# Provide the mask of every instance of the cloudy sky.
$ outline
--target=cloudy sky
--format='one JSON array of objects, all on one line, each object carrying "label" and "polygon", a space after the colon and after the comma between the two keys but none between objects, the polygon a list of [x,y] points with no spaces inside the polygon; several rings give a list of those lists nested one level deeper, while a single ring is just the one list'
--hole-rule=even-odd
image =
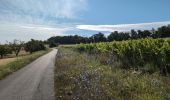
[{"label": "cloudy sky", "polygon": [[7,41],[11,41],[14,39],[18,39],[22,40],[27,41],[32,38],[37,39],[44,40],[52,36],[73,35],[77,34],[84,36],[89,36],[98,32],[108,33],[114,31],[128,31],[132,29],[142,29],[140,30],[156,28],[165,25],[170,24],[170,16],[169,9],[170,11],[169,3],[170,5],[170,0],[0,0],[0,43],[3,43]]}]

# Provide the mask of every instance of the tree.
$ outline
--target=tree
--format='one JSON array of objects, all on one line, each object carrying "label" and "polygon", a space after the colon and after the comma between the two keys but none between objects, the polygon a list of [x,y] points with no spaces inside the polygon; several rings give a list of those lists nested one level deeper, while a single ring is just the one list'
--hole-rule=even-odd
[{"label": "tree", "polygon": [[93,34],[95,35],[91,36],[91,38],[93,41],[94,42],[105,42],[106,40],[106,38],[103,33],[99,32],[98,34]]},{"label": "tree", "polygon": [[71,35],[69,36],[57,36],[49,38],[48,40],[49,44],[51,42],[62,44],[77,44],[82,43],[99,42],[104,42],[108,41],[110,42],[116,40],[114,41],[119,41],[131,39],[136,39],[150,37],[157,38],[170,37],[170,25],[166,26],[163,26],[157,29],[158,30],[153,29],[149,30],[140,30],[136,31],[133,29],[129,32],[121,32],[115,31],[110,33],[107,38],[100,32],[97,34],[95,34],[90,37],[84,37],[76,35],[72,36]]},{"label": "tree", "polygon": [[49,45],[50,48],[55,47],[56,47],[60,44],[54,42],[50,42]]},{"label": "tree", "polygon": [[128,40],[130,37],[129,33],[126,33],[122,32],[118,34],[118,38],[119,36],[118,40],[120,41],[124,40]]},{"label": "tree", "polygon": [[110,42],[115,40],[116,41],[128,40],[130,37],[129,33],[122,32],[114,31],[116,32],[112,32],[108,37],[108,41]]},{"label": "tree", "polygon": [[136,31],[132,29],[131,32],[131,38],[133,39],[137,39],[139,37]]},{"label": "tree", "polygon": [[170,25],[166,26],[163,26],[159,28],[158,27],[157,35],[158,33],[161,38],[166,37],[170,37]]},{"label": "tree", "polygon": [[145,30],[141,33],[140,34],[141,38],[143,38],[150,37],[152,33],[150,31],[146,30]]},{"label": "tree", "polygon": [[12,53],[12,49],[8,46],[10,45],[0,45],[0,53],[1,59],[7,54],[11,54]]},{"label": "tree", "polygon": [[119,32],[118,34],[118,31],[115,31],[111,33],[108,37],[108,41],[110,42],[116,40],[117,40]]},{"label": "tree", "polygon": [[37,51],[44,50],[46,49],[42,41],[38,41],[38,40],[31,39],[31,41],[27,42],[25,45],[25,50],[28,52],[32,53]]},{"label": "tree", "polygon": [[89,41],[90,43],[89,38],[76,35],[72,36],[58,36],[49,38],[48,40],[49,44],[51,42],[62,44],[74,44],[85,43],[89,43]]},{"label": "tree", "polygon": [[25,42],[21,41],[15,39],[13,42],[9,42],[10,46],[12,48],[12,52],[13,50],[14,52],[17,57],[19,53],[24,45],[24,43]]}]

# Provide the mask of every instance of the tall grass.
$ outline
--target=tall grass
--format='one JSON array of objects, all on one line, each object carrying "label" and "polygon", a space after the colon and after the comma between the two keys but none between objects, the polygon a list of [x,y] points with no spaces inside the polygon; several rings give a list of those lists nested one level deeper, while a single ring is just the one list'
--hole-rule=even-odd
[{"label": "tall grass", "polygon": [[77,52],[72,49],[68,48],[60,48],[58,54],[56,58],[55,81],[56,100],[68,100],[72,99],[79,100],[86,100],[90,99],[99,100],[166,100],[170,99],[170,78],[168,77],[160,76],[160,74],[156,73],[150,74],[138,72],[134,72],[134,70],[128,70],[122,69],[117,66],[121,66],[121,62],[116,61],[116,60],[112,62],[109,60],[109,56],[104,54],[98,55],[90,55],[86,53],[81,53]]},{"label": "tall grass", "polygon": [[45,51],[40,51],[33,53],[29,55],[23,56],[16,59],[16,60],[5,65],[0,66],[0,80],[4,78],[6,76],[16,71],[30,63],[39,57],[49,52],[51,50],[43,50]]}]

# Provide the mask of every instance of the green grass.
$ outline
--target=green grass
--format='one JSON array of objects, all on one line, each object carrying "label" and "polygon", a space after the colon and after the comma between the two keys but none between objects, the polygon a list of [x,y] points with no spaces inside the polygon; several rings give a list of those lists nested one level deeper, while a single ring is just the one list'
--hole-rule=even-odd
[{"label": "green grass", "polygon": [[85,100],[89,99],[96,100],[100,99],[103,100],[154,100],[169,100],[170,98],[170,77],[166,77],[162,76],[157,72],[150,74],[139,72],[137,72],[133,70],[128,70],[122,69],[118,66],[121,66],[121,63],[115,61],[111,63],[106,63],[108,59],[108,55],[100,54],[94,55],[90,55],[86,53],[79,53],[69,48],[59,48],[59,50],[58,54],[56,58],[55,81],[55,87],[56,99],[66,100],[75,99]]},{"label": "green grass", "polygon": [[21,56],[16,60],[5,65],[0,66],[0,80],[7,76],[8,75],[20,69],[33,61],[39,57],[49,52],[50,51],[51,51],[49,48],[48,50],[35,52],[29,55],[23,56]]}]

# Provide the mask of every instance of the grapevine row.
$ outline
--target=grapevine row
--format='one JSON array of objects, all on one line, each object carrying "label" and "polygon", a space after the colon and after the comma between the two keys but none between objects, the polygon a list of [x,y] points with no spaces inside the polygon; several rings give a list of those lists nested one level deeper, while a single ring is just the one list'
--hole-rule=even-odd
[{"label": "grapevine row", "polygon": [[166,73],[170,72],[170,38],[161,39],[157,39],[147,38],[146,39],[134,40],[123,41],[119,42],[115,41],[111,42],[106,42],[86,44],[80,44],[76,46],[76,49],[82,52],[97,53],[106,53],[110,55],[116,55],[116,56],[122,63],[122,67],[127,68],[142,69],[146,68],[145,69],[152,71],[158,70],[162,73],[166,74]]}]

